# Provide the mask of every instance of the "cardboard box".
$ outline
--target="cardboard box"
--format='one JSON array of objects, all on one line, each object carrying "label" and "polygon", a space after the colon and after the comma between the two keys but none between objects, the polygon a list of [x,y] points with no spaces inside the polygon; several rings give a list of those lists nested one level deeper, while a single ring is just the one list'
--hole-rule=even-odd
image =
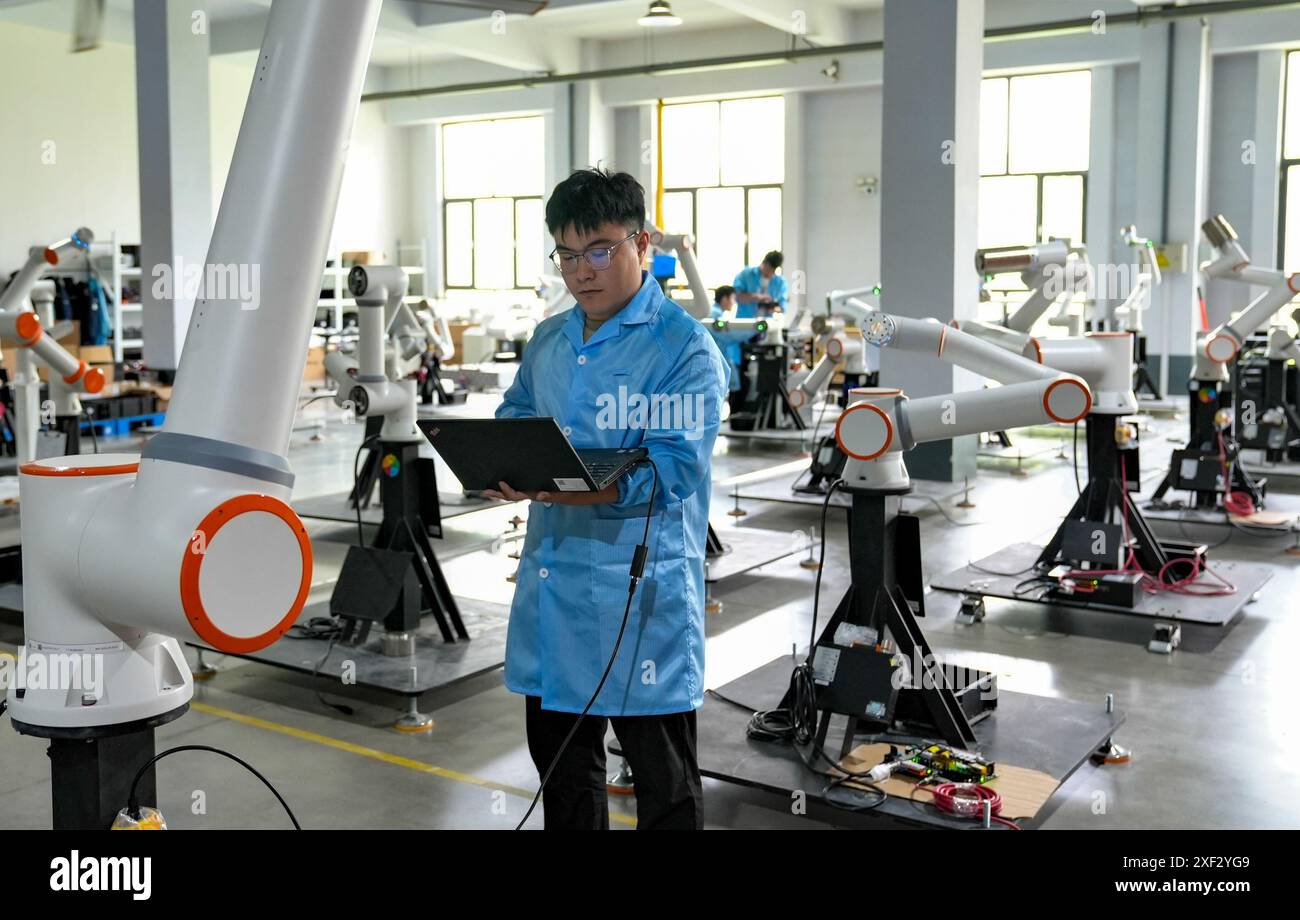
[{"label": "cardboard box", "polygon": [[458,363],[461,359],[463,352],[463,341],[466,330],[470,328],[471,324],[463,321],[457,322],[450,322],[448,326],[451,336],[455,353],[455,357],[452,363]]},{"label": "cardboard box", "polygon": [[304,368],[303,381],[310,384],[324,383],[326,378],[325,367],[325,349],[321,347],[311,347],[308,352],[307,360]]},{"label": "cardboard box", "polygon": [[115,362],[115,357],[113,347],[108,345],[97,345],[93,346],[81,346],[80,351],[80,358],[90,364],[110,364]]},{"label": "cardboard box", "polygon": [[350,268],[355,266],[382,265],[387,261],[384,253],[376,251],[343,251],[340,257],[340,265],[344,268]]}]

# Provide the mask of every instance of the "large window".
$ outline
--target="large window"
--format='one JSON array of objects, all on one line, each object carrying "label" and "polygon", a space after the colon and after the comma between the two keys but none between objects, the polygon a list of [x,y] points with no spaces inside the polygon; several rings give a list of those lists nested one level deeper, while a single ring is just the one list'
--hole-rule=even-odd
[{"label": "large window", "polygon": [[1300,50],[1287,54],[1284,103],[1281,175],[1280,261],[1283,269],[1288,272],[1300,271]]},{"label": "large window", "polygon": [[982,83],[980,148],[979,245],[983,248],[1067,238],[1077,245],[1083,241],[1087,173],[1089,162],[1091,73],[1087,70],[984,79]]},{"label": "large window", "polygon": [[664,213],[660,216],[665,233],[691,232],[696,240],[697,257],[704,283],[712,287],[730,283],[742,266],[758,264],[767,252],[781,249],[782,225],[782,184],[784,180],[784,98],[778,96],[666,105],[663,114]]},{"label": "large window", "polygon": [[544,269],[545,249],[543,199],[544,187],[545,134],[542,116],[444,124],[441,133],[444,259],[444,286],[449,289],[504,290],[533,288]]},{"label": "large window", "polygon": [[[981,89],[980,171],[978,245],[982,248],[1022,245],[1058,238],[1081,244],[1084,238],[1091,103],[1091,73],[1087,70],[983,79]],[[987,286],[993,300],[980,306],[979,318],[998,322],[1023,302],[1027,292],[1017,275],[998,276]]]}]

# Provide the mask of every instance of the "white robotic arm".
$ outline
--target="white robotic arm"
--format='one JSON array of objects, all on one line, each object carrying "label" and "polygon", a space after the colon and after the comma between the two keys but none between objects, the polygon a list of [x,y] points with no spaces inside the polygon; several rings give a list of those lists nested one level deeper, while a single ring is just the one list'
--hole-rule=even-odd
[{"label": "white robotic arm", "polygon": [[1217,215],[1202,224],[1203,233],[1216,251],[1218,257],[1201,267],[1207,278],[1231,280],[1268,287],[1267,291],[1206,336],[1202,345],[1203,353],[1213,361],[1224,364],[1235,358],[1246,338],[1267,322],[1300,292],[1300,274],[1287,275],[1280,270],[1259,268],[1252,265],[1248,256],[1240,245],[1236,232],[1222,215]]},{"label": "white robotic arm", "polygon": [[428,347],[441,362],[451,362],[455,356],[455,343],[447,319],[426,302],[421,303],[421,309],[414,314],[424,331]]},{"label": "white robotic arm", "polygon": [[93,233],[85,227],[79,229],[69,237],[45,247],[35,247],[30,250],[28,260],[0,296],[0,312],[18,312],[26,302],[33,288],[48,268],[56,266],[67,256],[77,251],[88,252],[94,239]]},{"label": "white robotic arm", "polygon": [[[860,327],[867,317],[876,312],[876,308],[860,299],[865,296],[880,296],[881,286],[877,284],[849,290],[837,290],[829,292],[826,299],[826,316],[841,319]],[[814,326],[814,331],[818,331]]]},{"label": "white robotic arm", "polygon": [[1081,331],[1082,317],[1073,316],[1069,306],[1069,298],[1088,281],[1089,267],[1082,249],[1072,249],[1067,241],[1055,240],[1050,242],[1021,247],[980,250],[976,252],[976,269],[983,278],[1018,271],[1023,282],[1030,290],[1029,296],[1019,309],[1007,319],[1006,327],[1014,331],[1028,334],[1041,317],[1057,302],[1063,303],[1059,314],[1050,321],[1053,325],[1068,326],[1074,335]]},{"label": "white robotic arm", "polygon": [[427,329],[404,302],[409,280],[400,268],[393,266],[356,266],[350,271],[348,285],[359,309],[359,332],[355,356],[336,351],[326,355],[325,366],[327,374],[337,387],[334,402],[341,407],[351,409],[358,418],[379,414],[385,419],[381,438],[390,441],[418,441],[421,437],[416,427],[417,403],[416,385],[412,377],[430,341]]},{"label": "white robotic arm", "polygon": [[691,292],[691,302],[688,310],[696,319],[705,320],[710,316],[712,304],[708,289],[700,275],[693,250],[693,238],[688,234],[666,234],[652,223],[647,222],[646,229],[650,234],[650,243],[659,249],[674,252],[683,269]]},{"label": "white robotic arm", "polygon": [[[37,436],[41,423],[40,391],[41,383],[35,366],[38,361],[50,369],[51,398],[57,415],[81,415],[79,392],[98,393],[106,386],[103,373],[70,354],[46,330],[41,316],[52,326],[53,291],[39,282],[44,272],[74,253],[88,251],[94,237],[89,229],[81,228],[69,237],[47,246],[30,249],[27,262],[0,296],[0,337],[19,346],[14,367],[9,368],[14,397],[16,459],[20,465],[35,459]],[[34,310],[37,301],[46,308],[41,311]]]},{"label": "white robotic arm", "polygon": [[543,302],[543,318],[548,318],[574,306],[576,302],[562,278],[549,275],[540,276],[536,292]]},{"label": "white robotic arm", "polygon": [[1121,305],[1114,310],[1115,324],[1122,330],[1141,335],[1143,329],[1143,315],[1149,308],[1152,291],[1162,282],[1162,274],[1157,261],[1154,242],[1148,238],[1138,236],[1134,225],[1128,225],[1121,230],[1121,238],[1127,246],[1138,249],[1141,265],[1138,276],[1131,287],[1129,295]]},{"label": "white robotic arm", "polygon": [[[833,377],[835,369],[841,362],[861,364],[865,346],[860,336],[849,339],[843,332],[846,321],[859,327],[875,311],[874,307],[857,298],[869,295],[878,296],[882,290],[878,284],[849,290],[835,290],[827,295],[825,313],[813,317],[812,332],[823,343],[824,353],[804,378],[788,393],[791,407],[798,410],[812,403]],[[878,366],[866,368],[872,371],[878,370]]]},{"label": "white robotic arm", "polygon": [[192,695],[192,680],[177,638],[235,654],[262,649],[279,639],[299,617],[311,588],[312,550],[305,527],[288,504],[294,479],[287,452],[344,163],[380,11],[380,0],[274,0],[207,258],[207,264],[261,264],[262,310],[247,310],[240,300],[200,288],[166,422],[139,456],[105,454],[26,464],[21,470],[25,653],[29,656],[92,650],[103,657],[103,682],[93,693],[9,687],[8,706],[15,729],[37,735],[167,721],[182,714]]},{"label": "white robotic arm", "polygon": [[877,388],[853,390],[850,405],[841,416],[836,428],[837,443],[848,458],[843,477],[848,487],[879,489],[907,488],[909,481],[901,455],[919,443],[1052,421],[1070,424],[1086,416],[1093,400],[1087,384],[1079,377],[1051,369],[934,320],[918,320],[878,312],[868,319],[862,335],[870,344],[932,355],[1000,382],[1004,386],[909,400],[899,389]]}]

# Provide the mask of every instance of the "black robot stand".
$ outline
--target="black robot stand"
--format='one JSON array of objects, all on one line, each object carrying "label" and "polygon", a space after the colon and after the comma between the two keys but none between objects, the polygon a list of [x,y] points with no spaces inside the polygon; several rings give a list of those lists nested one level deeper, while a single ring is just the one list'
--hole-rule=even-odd
[{"label": "black robot stand", "polygon": [[[349,493],[349,507],[356,510],[360,496],[360,508],[369,508],[373,500],[376,483],[385,475],[382,466],[383,458],[390,453],[385,444],[378,441],[383,427],[383,416],[371,416],[366,419],[364,441],[371,445],[364,449],[358,477]],[[442,536],[439,498],[437,488],[435,463],[430,459],[417,457],[413,466],[418,477],[418,511],[421,522],[421,528],[428,536],[438,538]]]},{"label": "black robot stand", "polygon": [[[54,830],[109,830],[121,809],[127,807],[131,784],[140,768],[156,755],[155,729],[180,717],[190,708],[188,703],[155,717],[116,725],[79,728],[57,728],[30,725],[13,719],[13,726],[19,733],[49,740],[48,754],[51,766],[52,826]],[[157,807],[156,768],[151,765],[142,775],[136,790],[136,800],[142,806]]]},{"label": "black robot stand", "polygon": [[[1224,460],[1231,462],[1238,459],[1240,447],[1231,432],[1222,433],[1216,420],[1220,410],[1231,410],[1233,403],[1232,392],[1225,382],[1194,380],[1189,381],[1189,439],[1184,450],[1173,455],[1170,466],[1151,498],[1152,503],[1162,502],[1165,496],[1179,481],[1178,471],[1174,468],[1181,460],[1180,454],[1192,453],[1197,455],[1219,457],[1221,436]],[[1248,475],[1239,462],[1232,462],[1232,482],[1224,484],[1227,490],[1247,493],[1257,508],[1264,506],[1266,480],[1255,480]],[[1208,509],[1219,507],[1222,491],[1218,489],[1193,489],[1193,508]]]},{"label": "black robot stand", "polygon": [[1062,550],[1067,530],[1073,522],[1114,523],[1122,520],[1135,559],[1143,571],[1154,577],[1163,572],[1172,580],[1187,574],[1183,568],[1171,573],[1165,569],[1171,558],[1203,555],[1204,545],[1157,539],[1135,501],[1127,497],[1128,483],[1137,478],[1136,469],[1129,473],[1116,437],[1119,416],[1091,413],[1086,420],[1088,482],[1037,560],[1037,568],[1047,569],[1063,561]]},{"label": "black robot stand", "polygon": [[[1241,411],[1233,424],[1241,447],[1262,450],[1268,463],[1300,460],[1300,415],[1296,408],[1300,400],[1300,370],[1290,366],[1288,361],[1260,356],[1261,346],[1252,342],[1239,352],[1234,368],[1233,379],[1235,404]],[[1256,417],[1279,409],[1286,420],[1281,426],[1259,424],[1259,433],[1249,438],[1242,429],[1240,414],[1253,402]],[[1275,439],[1274,432],[1281,435],[1281,441]]]},{"label": "black robot stand", "polygon": [[[368,489],[364,477],[358,481],[362,503],[368,500],[374,479],[378,479],[383,518],[370,547],[350,546],[330,601],[331,614],[343,619],[342,643],[365,643],[373,622],[381,622],[390,633],[412,633],[425,613],[432,615],[445,643],[470,638],[456,602],[429,539],[442,536],[435,469],[432,462],[419,456],[419,443],[378,441],[371,449],[371,463],[375,474]],[[354,489],[354,507],[358,496]]]},{"label": "black robot stand", "polygon": [[[839,486],[853,498],[848,514],[851,585],[818,638],[818,645],[832,642],[841,623],[869,627],[892,638],[899,653],[920,670],[913,673],[910,685],[900,689],[896,713],[906,714],[906,721],[937,734],[953,747],[970,748],[977,742],[971,724],[990,712],[996,703],[994,675],[965,668],[940,667],[916,618],[925,615],[919,518],[901,511],[901,500],[912,488],[889,490],[851,489]],[[880,729],[881,724],[850,715],[841,747],[841,757],[848,754],[858,730]],[[830,727],[831,711],[821,710],[814,744],[822,750]],[[990,688],[973,714],[963,704],[979,695],[982,687]],[[794,703],[788,692],[780,706],[789,707]]]}]

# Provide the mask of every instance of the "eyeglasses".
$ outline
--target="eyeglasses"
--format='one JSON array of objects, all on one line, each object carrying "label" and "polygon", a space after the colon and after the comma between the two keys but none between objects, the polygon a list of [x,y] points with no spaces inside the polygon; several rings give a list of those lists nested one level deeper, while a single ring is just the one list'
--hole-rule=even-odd
[{"label": "eyeglasses", "polygon": [[550,259],[563,274],[570,274],[575,272],[578,267],[579,259],[584,259],[591,268],[596,271],[605,271],[611,266],[613,252],[620,246],[636,237],[640,231],[636,231],[618,242],[607,247],[590,248],[581,253],[559,253],[558,248],[550,254]]}]

